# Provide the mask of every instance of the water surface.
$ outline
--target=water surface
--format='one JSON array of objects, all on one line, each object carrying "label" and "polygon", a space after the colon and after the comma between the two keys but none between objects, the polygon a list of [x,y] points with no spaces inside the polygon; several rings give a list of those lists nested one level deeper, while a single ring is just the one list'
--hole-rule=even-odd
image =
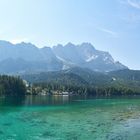
[{"label": "water surface", "polygon": [[100,99],[81,97],[55,96],[28,96],[24,99],[14,98],[0,98],[0,140],[140,140],[140,99],[123,98],[111,99]]}]

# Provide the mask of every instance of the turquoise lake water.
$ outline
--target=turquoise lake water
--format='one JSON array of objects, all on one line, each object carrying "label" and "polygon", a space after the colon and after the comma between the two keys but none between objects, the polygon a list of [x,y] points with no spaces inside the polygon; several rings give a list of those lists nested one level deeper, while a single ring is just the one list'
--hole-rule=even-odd
[{"label": "turquoise lake water", "polygon": [[52,97],[44,96],[29,96],[24,99],[12,98],[5,99],[3,98],[0,99],[0,140],[140,140],[140,99],[126,99],[122,98],[112,99],[98,99],[90,98],[88,99],[79,97],[57,96],[50,96]]}]

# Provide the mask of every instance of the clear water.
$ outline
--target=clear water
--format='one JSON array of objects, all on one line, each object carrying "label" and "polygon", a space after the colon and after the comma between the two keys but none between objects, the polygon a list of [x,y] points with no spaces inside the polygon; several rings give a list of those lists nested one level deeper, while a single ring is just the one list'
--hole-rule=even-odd
[{"label": "clear water", "polygon": [[140,99],[104,99],[87,99],[80,97],[56,96],[49,97],[47,96],[29,96],[24,99],[12,98],[5,99],[3,98],[0,99],[0,140],[140,140]]}]

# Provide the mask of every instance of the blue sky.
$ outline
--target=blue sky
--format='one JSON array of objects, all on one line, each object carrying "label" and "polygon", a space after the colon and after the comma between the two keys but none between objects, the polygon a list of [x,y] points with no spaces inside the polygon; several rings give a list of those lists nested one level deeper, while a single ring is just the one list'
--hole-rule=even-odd
[{"label": "blue sky", "polygon": [[140,10],[140,0],[0,0],[0,40],[7,40],[16,43],[23,41],[27,42],[31,42],[35,44],[40,47],[47,46],[52,46],[58,44],[58,43],[63,44],[70,42],[77,44],[81,44],[83,42],[90,42],[94,45],[96,49],[107,51],[109,51],[116,60],[118,60],[133,69],[140,69]]}]

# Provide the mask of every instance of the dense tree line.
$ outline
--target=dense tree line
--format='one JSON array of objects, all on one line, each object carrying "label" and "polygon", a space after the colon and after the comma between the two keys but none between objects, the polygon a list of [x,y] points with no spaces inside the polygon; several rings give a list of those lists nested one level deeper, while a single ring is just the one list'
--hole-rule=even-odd
[{"label": "dense tree line", "polygon": [[1,97],[2,95],[6,96],[10,95],[11,96],[22,96],[26,94],[26,88],[25,84],[22,79],[21,79],[18,77],[8,76],[4,75],[0,75],[0,93]]},{"label": "dense tree line", "polygon": [[138,91],[133,89],[126,86],[121,86],[115,85],[99,87],[90,85],[80,85],[82,86],[73,84],[72,83],[68,85],[66,84],[56,83],[52,83],[52,82],[50,83],[38,83],[34,84],[34,87],[38,87],[39,90],[39,88],[41,89],[45,89],[47,93],[51,93],[53,94],[55,92],[59,93],[64,92],[69,92],[71,94],[85,95],[102,96],[127,96],[136,95],[140,95],[140,91],[139,93]]}]

